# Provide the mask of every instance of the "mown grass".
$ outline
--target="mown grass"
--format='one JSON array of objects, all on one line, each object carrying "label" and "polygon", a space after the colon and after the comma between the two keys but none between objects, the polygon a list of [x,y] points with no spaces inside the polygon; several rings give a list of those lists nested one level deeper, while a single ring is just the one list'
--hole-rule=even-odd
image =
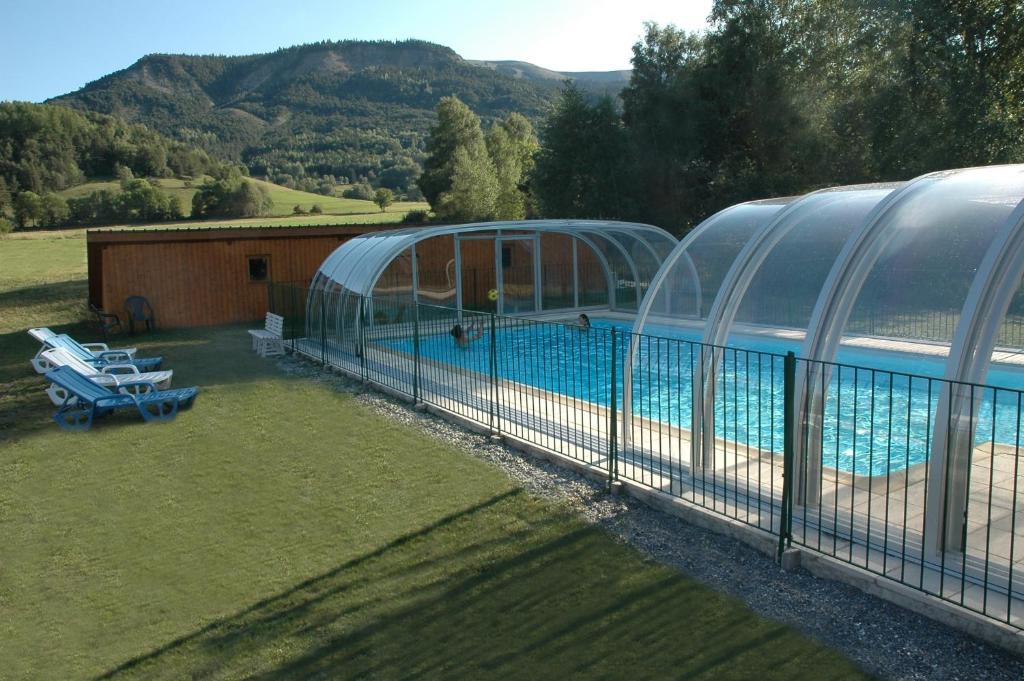
[{"label": "mown grass", "polygon": [[[383,214],[372,201],[329,196],[295,190],[263,180],[253,179],[255,183],[267,189],[274,204],[269,217],[292,216],[296,205],[307,212],[315,205],[319,205],[325,215],[317,216],[298,216],[307,220],[330,220],[332,216],[345,216],[356,215],[377,216],[366,221],[375,222],[399,221],[407,212],[414,210],[429,210],[429,204],[422,202],[396,202]],[[178,197],[186,215],[190,214],[193,198],[203,179],[194,179],[186,187],[186,181],[178,178],[150,178],[158,183],[162,192]],[[72,187],[57,193],[66,198],[82,197],[99,190],[120,191],[120,183],[115,180],[97,180]],[[337,222],[307,222],[302,224],[345,224]]]},{"label": "mown grass", "polygon": [[[751,678],[830,679],[862,676],[846,659],[779,624],[758,617],[741,604],[645,558],[557,506],[531,497],[493,466],[381,416],[325,383],[288,375],[250,352],[244,327],[172,331],[129,339],[145,354],[162,354],[178,385],[198,384],[202,391],[195,407],[169,424],[145,425],[131,415],[104,419],[88,434],[63,433],[48,419],[53,410],[27,362],[35,346],[16,324],[6,323],[0,338],[0,616],[0,676],[13,679],[144,678],[148,679],[221,678]],[[19,279],[8,279],[0,265],[0,292],[17,293]],[[80,323],[65,327],[86,338],[91,327]],[[31,324],[52,324],[41,307]],[[51,243],[35,238],[41,259]]]}]

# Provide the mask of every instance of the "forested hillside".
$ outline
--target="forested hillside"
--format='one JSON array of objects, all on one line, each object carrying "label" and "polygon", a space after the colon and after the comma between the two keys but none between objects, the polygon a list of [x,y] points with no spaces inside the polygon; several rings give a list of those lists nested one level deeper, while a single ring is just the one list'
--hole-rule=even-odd
[{"label": "forested hillside", "polygon": [[114,117],[88,112],[77,112],[65,107],[20,103],[0,103],[0,180],[9,192],[30,191],[40,194],[59,191],[84,182],[91,177],[114,177],[120,167],[129,169],[134,175],[154,177],[183,176],[200,176],[213,173],[224,164],[212,158],[205,152],[171,140],[141,125],[127,123]]},{"label": "forested hillside", "polygon": [[[364,182],[415,195],[426,135],[433,120],[433,109],[444,96],[455,95],[488,123],[516,112],[537,120],[548,110],[566,76],[536,68],[515,71],[492,62],[486,65],[466,61],[449,48],[421,41],[385,42],[342,41],[299,46],[267,54],[233,57],[211,56],[151,55],[126,68],[52,101],[141,122],[169,136],[204,149],[221,158],[243,162],[256,175],[284,185],[314,191],[318,185]],[[582,86],[605,90],[626,84],[622,72],[573,75]]]}]

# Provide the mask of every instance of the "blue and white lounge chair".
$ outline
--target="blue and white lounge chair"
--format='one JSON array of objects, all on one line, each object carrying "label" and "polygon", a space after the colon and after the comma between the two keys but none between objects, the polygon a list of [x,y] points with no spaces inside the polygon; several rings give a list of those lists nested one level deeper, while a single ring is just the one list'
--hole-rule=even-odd
[{"label": "blue and white lounge chair", "polygon": [[[89,346],[105,346],[105,344],[82,344],[66,334],[55,334],[48,329],[30,329],[29,334],[44,344],[32,360],[32,364],[37,373],[44,374],[48,369],[45,364],[39,361],[43,351],[47,349],[60,347],[65,349],[78,358],[96,367],[101,367],[113,364],[130,364],[136,366],[141,371],[153,371],[158,370],[162,362],[162,357],[144,358],[134,358],[135,348],[109,350],[91,350]],[[50,334],[40,333],[44,331]]]},{"label": "blue and white lounge chair", "polygon": [[53,417],[56,423],[65,430],[82,431],[90,429],[95,418],[108,414],[117,409],[127,408],[136,409],[146,422],[157,421],[168,421],[174,419],[179,408],[191,407],[199,388],[194,387],[160,391],[153,385],[151,391],[140,395],[123,392],[116,392],[99,385],[66,366],[48,371],[46,378],[67,392],[68,398],[60,407]]},{"label": "blue and white lounge chair", "polygon": [[[64,348],[58,347],[43,351],[34,361],[49,371],[65,365],[99,385],[117,390],[123,387],[128,393],[141,394],[151,391],[153,385],[158,390],[170,389],[173,371],[167,370],[142,373],[136,366],[128,364],[112,364],[101,367],[95,367],[81,360]],[[55,405],[60,406],[69,398],[67,391],[52,382],[45,391]]]},{"label": "blue and white lounge chair", "polygon": [[[133,347],[119,348],[111,348],[105,343],[80,343],[81,346],[86,349],[98,359],[102,353],[108,352],[124,354],[131,358],[135,357],[137,349]],[[28,334],[41,343],[46,348],[55,347],[47,341],[60,335],[46,327],[36,327],[28,330]]]}]

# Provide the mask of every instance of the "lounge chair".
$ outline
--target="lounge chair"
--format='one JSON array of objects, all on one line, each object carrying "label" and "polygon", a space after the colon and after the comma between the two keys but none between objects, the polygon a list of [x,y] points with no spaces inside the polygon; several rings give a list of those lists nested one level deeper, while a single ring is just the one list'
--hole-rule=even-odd
[{"label": "lounge chair", "polygon": [[[133,359],[136,355],[137,349],[133,347],[119,348],[111,348],[105,343],[80,343],[78,344],[99,359],[103,353],[115,353],[119,355],[127,355],[129,359]],[[28,330],[29,335],[42,344],[46,349],[54,346],[50,341],[60,335],[46,327],[33,328]]]},{"label": "lounge chair", "polygon": [[[100,367],[95,367],[79,359],[64,348],[52,348],[42,352],[34,361],[48,371],[63,366],[67,366],[96,383],[105,387],[116,389],[124,388],[129,392],[136,394],[143,394],[154,389],[163,390],[170,388],[173,371],[169,370],[142,373],[136,366],[127,364],[113,364]],[[69,396],[66,390],[50,382],[46,392],[55,405],[60,406],[67,401]]]},{"label": "lounge chair", "polygon": [[[38,373],[45,373],[47,369],[39,360],[44,350],[59,347],[68,350],[71,354],[95,367],[100,367],[112,364],[130,364],[136,366],[141,372],[158,370],[163,359],[159,357],[137,359],[133,357],[136,349],[132,348],[108,350],[97,349],[92,351],[88,346],[101,346],[106,344],[82,344],[65,334],[55,334],[48,329],[32,329],[28,332],[43,344],[40,350],[32,360],[32,365]],[[41,333],[45,331],[50,334]]]},{"label": "lounge chair", "polygon": [[54,415],[54,421],[63,429],[77,431],[89,430],[95,418],[111,413],[116,409],[129,408],[136,409],[146,422],[173,420],[179,408],[186,408],[192,405],[198,392],[198,387],[183,388],[161,391],[152,386],[152,390],[140,395],[124,392],[124,387],[117,392],[101,386],[66,365],[47,372],[46,378],[67,392],[68,397]]}]

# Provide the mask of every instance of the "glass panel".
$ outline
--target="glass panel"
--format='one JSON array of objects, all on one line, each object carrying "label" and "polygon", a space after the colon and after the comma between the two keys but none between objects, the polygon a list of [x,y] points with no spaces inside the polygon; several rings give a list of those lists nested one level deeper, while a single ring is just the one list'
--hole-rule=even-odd
[{"label": "glass panel", "polygon": [[[994,235],[1024,196],[1024,167],[988,167],[946,173],[921,180],[884,214],[876,228],[882,243],[881,252],[857,295],[853,311],[844,330],[844,336],[869,336],[908,339],[948,345],[953,337],[961,310],[980,263]],[[941,375],[943,363],[938,363],[935,370]]]},{"label": "glass panel", "polygon": [[561,234],[541,234],[540,239],[542,298],[542,309],[546,310],[570,308],[574,306],[574,284],[572,250],[573,238],[567,235]]},{"label": "glass panel", "polygon": [[684,319],[695,325],[706,317],[719,290],[721,283],[736,257],[752,235],[776,216],[779,211],[788,203],[789,199],[748,203],[726,209],[716,214],[697,227],[702,232],[686,246],[685,251],[676,250],[663,267],[669,268],[657,289],[652,290],[647,294],[655,296],[648,317],[642,321],[644,333],[658,333],[657,325],[673,324]]},{"label": "glass panel", "polygon": [[408,248],[393,259],[378,279],[373,289],[373,298],[382,304],[376,305],[370,323],[394,323],[413,318],[412,303],[413,305],[412,249]]},{"label": "glass panel", "polygon": [[461,267],[462,307],[466,310],[485,312],[497,312],[497,282],[495,266],[495,239],[457,239],[460,250]]},{"label": "glass panel", "polygon": [[996,337],[988,374],[985,382],[989,384],[1019,389],[1024,388],[1024,282],[1023,281],[1010,303],[1007,313],[1000,325]]},{"label": "glass panel", "polygon": [[895,186],[867,186],[860,188],[846,188],[819,193],[806,197],[772,228],[782,235],[757,269],[748,286],[734,320],[734,325],[753,325],[779,329],[784,328],[805,331],[822,287],[840,251],[853,230],[862,225],[875,207],[894,190]]},{"label": "glass panel", "polygon": [[577,266],[577,275],[579,290],[579,303],[580,307],[595,306],[608,306],[608,282],[604,268],[597,255],[588,244],[576,238]]},{"label": "glass panel", "polygon": [[451,234],[423,240],[415,245],[416,255],[418,298],[421,303],[455,308],[457,301],[454,238]]},{"label": "glass panel", "polygon": [[499,241],[502,272],[502,314],[510,314],[536,312],[535,292],[534,239],[503,239]]}]

